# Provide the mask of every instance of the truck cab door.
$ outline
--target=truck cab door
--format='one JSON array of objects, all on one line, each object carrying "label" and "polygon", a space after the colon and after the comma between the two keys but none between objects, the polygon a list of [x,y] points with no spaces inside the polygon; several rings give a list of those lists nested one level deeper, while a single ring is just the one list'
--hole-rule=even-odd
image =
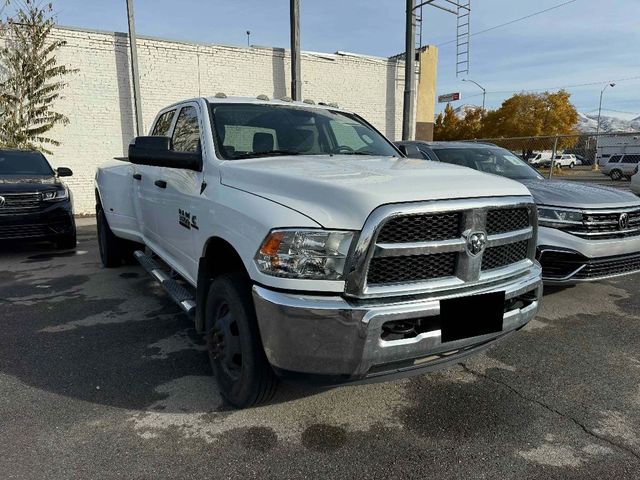
[{"label": "truck cab door", "polygon": [[[162,208],[161,203],[163,199],[162,193],[153,182],[162,175],[163,168],[149,165],[134,165],[133,179],[134,185],[134,207],[137,218],[139,230],[148,245],[154,249],[160,247],[161,239],[158,233],[158,222],[157,217]],[[155,122],[150,134],[154,136],[169,136],[176,119],[177,108],[160,113]]]},{"label": "truck cab door", "polygon": [[[160,196],[160,204],[156,216],[158,239],[169,263],[184,276],[195,279],[197,272],[197,262],[199,255],[196,255],[194,237],[198,232],[203,210],[201,195],[203,172],[185,169],[163,167],[153,180],[156,189]],[[200,122],[202,117],[198,103],[187,103],[180,108],[172,132],[172,149],[176,151],[195,153],[201,151]]]}]

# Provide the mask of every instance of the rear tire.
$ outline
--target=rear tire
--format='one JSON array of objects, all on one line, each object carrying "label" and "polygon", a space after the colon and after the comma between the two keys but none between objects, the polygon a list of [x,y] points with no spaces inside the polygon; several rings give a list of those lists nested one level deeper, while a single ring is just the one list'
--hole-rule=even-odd
[{"label": "rear tire", "polygon": [[272,398],[277,388],[278,381],[266,357],[259,333],[251,291],[251,284],[245,273],[236,272],[222,274],[211,283],[207,297],[205,311],[205,327],[207,347],[212,369],[217,381],[222,397],[234,407],[243,408],[266,402]]},{"label": "rear tire", "polygon": [[570,163],[569,167],[570,169],[574,169],[576,165],[573,161],[572,163]]},{"label": "rear tire", "polygon": [[106,268],[114,268],[120,266],[123,260],[123,253],[122,244],[119,238],[114,235],[109,226],[104,212],[99,204],[96,210],[99,251],[102,264]]}]

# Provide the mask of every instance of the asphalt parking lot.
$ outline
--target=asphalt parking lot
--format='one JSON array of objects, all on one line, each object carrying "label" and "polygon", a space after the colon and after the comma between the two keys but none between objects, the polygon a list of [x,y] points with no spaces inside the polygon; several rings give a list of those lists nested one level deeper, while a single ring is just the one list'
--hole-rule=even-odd
[{"label": "asphalt parking lot", "polygon": [[539,318],[484,354],[442,372],[395,382],[324,390],[286,385],[270,405],[237,412],[224,407],[212,379],[202,340],[193,330],[190,322],[138,265],[109,270],[100,267],[94,227],[80,227],[77,252],[57,252],[48,247],[18,244],[0,246],[0,422],[0,479],[97,478],[544,478],[640,478],[640,275],[547,292]]}]

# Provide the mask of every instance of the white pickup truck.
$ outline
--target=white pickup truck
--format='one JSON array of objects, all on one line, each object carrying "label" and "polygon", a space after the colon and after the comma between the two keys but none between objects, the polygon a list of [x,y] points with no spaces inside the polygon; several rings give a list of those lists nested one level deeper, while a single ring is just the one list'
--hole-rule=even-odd
[{"label": "white pickup truck", "polygon": [[490,345],[503,336],[524,326],[536,313],[541,292],[541,268],[535,260],[537,212],[527,188],[514,181],[447,164],[407,159],[393,144],[357,115],[332,106],[265,98],[231,98],[219,93],[216,97],[187,100],[163,109],[155,119],[150,136],[136,138],[129,148],[128,161],[114,161],[98,169],[96,176],[96,205],[101,259],[106,268],[120,265],[127,256],[135,256],[187,313],[194,315],[196,328],[205,334],[211,364],[222,395],[235,407],[246,407],[270,399],[281,376],[334,385],[416,374],[446,365]]}]

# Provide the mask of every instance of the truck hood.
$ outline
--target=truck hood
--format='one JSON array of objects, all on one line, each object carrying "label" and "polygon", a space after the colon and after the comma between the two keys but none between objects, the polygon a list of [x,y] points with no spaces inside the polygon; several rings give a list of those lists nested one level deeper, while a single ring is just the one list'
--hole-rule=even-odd
[{"label": "truck hood", "polygon": [[436,162],[404,158],[342,155],[326,156],[289,156],[229,161],[224,163],[221,170],[221,182],[225,185],[243,190],[261,196],[299,211],[326,228],[361,229],[366,219],[376,207],[386,204],[460,198],[530,195],[523,185],[508,179],[485,174],[467,168]]},{"label": "truck hood", "polygon": [[567,181],[547,180],[522,180],[523,184],[527,187],[533,196],[536,204],[560,207],[579,208],[614,208],[640,206],[640,200],[633,194],[614,188],[578,182]]}]

